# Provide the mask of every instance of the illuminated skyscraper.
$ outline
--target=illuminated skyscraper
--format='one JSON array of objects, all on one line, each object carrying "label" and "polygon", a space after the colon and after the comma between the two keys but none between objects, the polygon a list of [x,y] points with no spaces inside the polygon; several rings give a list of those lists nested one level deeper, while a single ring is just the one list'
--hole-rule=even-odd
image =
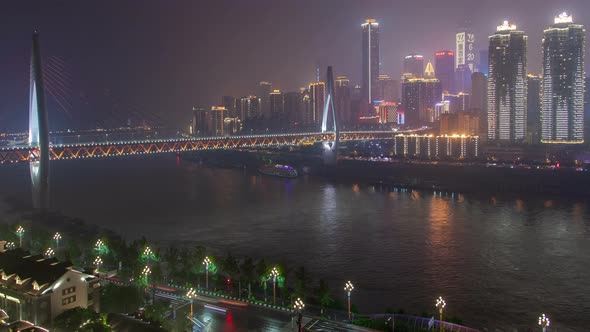
[{"label": "illuminated skyscraper", "polygon": [[271,116],[284,113],[284,97],[280,90],[272,90],[274,91],[269,94]]},{"label": "illuminated skyscraper", "polygon": [[246,120],[254,118],[261,117],[262,115],[260,98],[256,96],[250,96],[246,97],[241,97],[236,103],[236,112],[237,116],[243,124]]},{"label": "illuminated skyscraper", "polygon": [[236,98],[232,96],[222,96],[222,106],[224,106],[227,110],[229,118],[230,117],[238,117],[238,115],[236,111]]},{"label": "illuminated skyscraper", "polygon": [[284,108],[286,124],[299,124],[300,122],[299,115],[301,108],[302,97],[300,92],[288,92],[284,94]]},{"label": "illuminated skyscraper", "polygon": [[417,126],[426,123],[430,123],[434,121],[435,113],[435,104],[440,101],[442,93],[440,82],[437,78],[406,78],[402,84],[402,106],[405,111],[406,123],[411,126]]},{"label": "illuminated skyscraper", "polygon": [[516,30],[516,26],[505,21],[502,25],[497,27],[497,32],[489,37],[489,66],[488,89],[488,139],[509,142],[522,142],[525,138],[526,133],[527,81],[527,37],[523,31]]},{"label": "illuminated skyscraper", "polygon": [[389,75],[385,74],[380,74],[377,85],[378,87],[377,96],[373,99],[378,100],[393,102],[397,102],[399,98],[399,91],[400,87],[399,85],[399,81],[392,79]]},{"label": "illuminated skyscraper", "polygon": [[321,123],[323,112],[325,100],[325,82],[315,82],[310,84],[309,88],[310,96],[310,115],[309,124],[319,129]]},{"label": "illuminated skyscraper", "polygon": [[446,50],[435,52],[435,67],[436,77],[440,80],[442,89],[443,91],[447,91],[450,93],[455,93],[454,83],[454,79],[455,57],[454,52]]},{"label": "illuminated skyscraper", "polygon": [[585,45],[585,30],[582,25],[573,23],[572,16],[563,13],[556,17],[552,26],[544,31],[543,46],[543,94],[541,118],[541,143],[568,143],[572,144],[584,142],[584,67]]},{"label": "illuminated skyscraper", "polygon": [[339,119],[341,128],[347,128],[352,121],[351,106],[351,96],[350,83],[349,79],[345,76],[339,76],[335,81],[335,105],[336,109],[339,114]]},{"label": "illuminated skyscraper", "polygon": [[475,112],[483,114],[487,114],[487,77],[481,72],[474,72],[471,77],[471,93],[470,108]]},{"label": "illuminated skyscraper", "polygon": [[529,74],[527,77],[527,142],[531,144],[540,142],[540,122],[541,114],[542,78],[539,76]]},{"label": "illuminated skyscraper", "polygon": [[460,65],[465,65],[469,68],[470,72],[474,72],[475,66],[474,67],[475,57],[475,35],[468,26],[470,25],[465,23],[465,27],[460,28],[456,35],[455,69],[459,68]]},{"label": "illuminated skyscraper", "polygon": [[210,129],[211,127],[211,133],[215,136],[223,136],[225,132],[224,119],[226,118],[227,112],[226,108],[222,106],[211,106],[210,118],[211,122]]},{"label": "illuminated skyscraper", "polygon": [[422,55],[414,54],[410,54],[404,58],[403,69],[403,74],[412,74],[416,78],[422,78],[424,73],[424,58]]},{"label": "illuminated skyscraper", "polygon": [[193,107],[192,131],[193,136],[201,137],[204,136],[208,136],[210,133],[210,116],[209,111],[203,108]]},{"label": "illuminated skyscraper", "polygon": [[262,81],[261,83],[260,81],[258,88],[256,92],[258,97],[260,98],[260,107],[262,115],[266,117],[270,117],[270,94],[272,90],[272,84],[269,82]]},{"label": "illuminated skyscraper", "polygon": [[367,19],[362,25],[362,94],[361,98],[365,103],[372,104],[377,88],[377,82],[379,74],[380,59],[379,36],[379,23],[374,19]]}]

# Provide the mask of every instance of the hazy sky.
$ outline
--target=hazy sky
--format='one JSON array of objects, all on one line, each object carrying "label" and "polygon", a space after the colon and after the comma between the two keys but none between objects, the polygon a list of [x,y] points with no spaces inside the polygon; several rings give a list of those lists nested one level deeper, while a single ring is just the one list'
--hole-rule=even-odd
[{"label": "hazy sky", "polygon": [[326,64],[334,65],[335,75],[348,75],[355,83],[360,80],[361,36],[360,24],[368,17],[376,18],[380,22],[382,71],[396,77],[400,76],[402,56],[410,52],[419,52],[431,59],[435,50],[454,48],[454,34],[458,25],[467,20],[472,21],[477,50],[487,48],[487,38],[504,19],[512,20],[529,35],[529,72],[539,73],[541,64],[541,38],[543,29],[552,23],[553,16],[564,10],[573,13],[575,22],[590,26],[590,0],[553,1],[537,0],[407,0],[209,0],[43,1],[16,0],[3,2],[0,8],[0,38],[3,42],[0,52],[0,130],[25,129],[27,120],[28,71],[31,32],[36,28],[40,30],[44,59],[54,58],[65,67],[62,77],[53,81],[67,85],[59,92],[66,101],[63,108],[50,99],[50,125],[54,128],[100,123],[113,124],[130,114],[156,114],[176,124],[189,117],[192,105],[207,106],[220,101],[220,96],[226,94],[238,96],[254,93],[257,82],[265,79],[281,90],[293,90],[310,82],[315,76],[315,68],[320,65],[324,74]]}]

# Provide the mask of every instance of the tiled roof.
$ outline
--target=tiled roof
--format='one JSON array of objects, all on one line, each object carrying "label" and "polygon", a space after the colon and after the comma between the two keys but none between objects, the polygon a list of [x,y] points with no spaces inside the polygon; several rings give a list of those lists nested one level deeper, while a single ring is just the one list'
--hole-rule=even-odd
[{"label": "tiled roof", "polygon": [[36,281],[39,285],[52,284],[62,276],[72,267],[72,263],[68,261],[59,263],[54,257],[48,259],[41,255],[36,255],[32,256],[29,252],[19,248],[19,249],[10,250],[0,254],[0,270],[9,276],[15,274],[22,280],[30,279]]}]

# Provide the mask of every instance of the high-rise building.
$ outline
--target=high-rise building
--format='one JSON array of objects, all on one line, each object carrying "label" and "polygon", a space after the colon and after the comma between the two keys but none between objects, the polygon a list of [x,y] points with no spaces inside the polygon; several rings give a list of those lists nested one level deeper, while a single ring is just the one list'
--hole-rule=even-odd
[{"label": "high-rise building", "polygon": [[410,54],[404,58],[403,67],[403,74],[412,74],[416,78],[422,78],[424,73],[424,59],[423,55],[414,54]]},{"label": "high-rise building", "polygon": [[487,49],[483,49],[485,50],[480,50],[479,54],[478,71],[479,72],[484,73],[487,77],[488,73],[488,66],[489,54]]},{"label": "high-rise building", "polygon": [[487,114],[487,78],[484,73],[480,72],[474,72],[471,77],[471,98],[470,107],[473,111],[478,113]]},{"label": "high-rise building", "polygon": [[378,124],[398,124],[399,117],[398,112],[398,104],[395,102],[390,102],[385,101],[378,103],[375,107],[377,112],[378,118]]},{"label": "high-rise building", "polygon": [[227,110],[229,118],[230,117],[238,117],[238,115],[236,111],[236,98],[232,96],[222,96],[222,106],[224,106]]},{"label": "high-rise building", "polygon": [[313,126],[318,128],[321,123],[322,118],[325,99],[325,82],[315,82],[310,84],[309,88],[310,94],[310,114],[311,118],[309,124]]},{"label": "high-rise building", "polygon": [[406,124],[412,126],[417,126],[426,123],[433,123],[435,114],[434,109],[436,103],[440,101],[442,93],[441,85],[439,80],[435,78],[406,78],[402,84],[402,104],[404,111],[405,109]]},{"label": "high-rise building", "polygon": [[284,94],[284,107],[285,119],[287,124],[300,125],[300,120],[298,117],[301,109],[302,97],[300,92],[288,92]]},{"label": "high-rise building", "polygon": [[542,78],[539,76],[528,74],[527,79],[527,143],[532,144],[540,142],[540,124],[541,114]]},{"label": "high-rise building", "polygon": [[243,97],[238,100],[236,104],[236,110],[237,116],[243,124],[246,120],[254,118],[258,118],[262,116],[261,101],[259,97],[255,96],[246,96],[248,97]]},{"label": "high-rise building", "polygon": [[399,81],[392,79],[389,75],[385,74],[380,74],[378,81],[378,89],[377,94],[375,100],[387,101],[392,102],[397,102],[399,98]]},{"label": "high-rise building", "polygon": [[527,69],[527,37],[523,31],[517,30],[516,26],[505,21],[502,25],[497,27],[497,32],[489,37],[489,66],[488,89],[488,140],[511,142],[521,142],[525,139],[526,131],[526,108],[527,86],[526,81]]},{"label": "high-rise building", "polygon": [[240,132],[242,128],[241,121],[236,117],[225,117],[223,121],[224,131],[223,129],[224,135],[229,136],[235,135]]},{"label": "high-rise building", "polygon": [[304,128],[308,128],[312,125],[313,121],[311,102],[311,96],[309,88],[300,88],[301,100],[301,108],[299,114],[297,118]]},{"label": "high-rise building", "polygon": [[201,137],[210,135],[210,116],[209,111],[204,108],[193,107],[192,112],[192,132],[193,136]]},{"label": "high-rise building", "polygon": [[442,114],[450,113],[450,101],[446,100],[444,100],[436,104],[435,105],[435,113],[434,117],[435,121],[439,120]]},{"label": "high-rise building", "polygon": [[435,52],[435,67],[436,77],[440,80],[441,84],[442,90],[451,93],[455,93],[454,83],[455,61],[455,56],[454,52],[446,50]]},{"label": "high-rise building", "polygon": [[465,65],[469,68],[470,72],[475,72],[475,65],[474,67],[475,60],[475,36],[471,29],[470,30],[469,24],[465,24],[465,26],[460,28],[456,35],[455,69],[458,69],[461,65]]},{"label": "high-rise building", "polygon": [[270,117],[270,94],[272,90],[272,83],[263,81],[259,83],[258,88],[256,92],[257,95],[260,100],[260,107],[262,115],[263,115],[268,118]]},{"label": "high-rise building", "polygon": [[556,17],[552,26],[544,31],[543,46],[543,94],[541,118],[541,143],[563,143],[578,144],[584,142],[584,82],[585,30],[582,25],[573,23],[572,16],[563,13]]},{"label": "high-rise building", "polygon": [[450,113],[445,113],[441,114],[440,119],[440,135],[462,135],[479,136],[479,115],[474,113],[468,112],[460,112],[452,114]]},{"label": "high-rise building", "polygon": [[470,92],[471,86],[471,78],[472,72],[467,65],[463,64],[456,69],[455,74],[455,90],[459,92]]},{"label": "high-rise building", "polygon": [[338,119],[340,123],[341,128],[346,128],[350,125],[352,121],[351,106],[351,96],[350,83],[349,79],[345,76],[339,76],[335,81],[335,108],[338,113],[339,117]]},{"label": "high-rise building", "polygon": [[270,94],[269,101],[270,99],[270,110],[271,116],[282,114],[284,113],[284,98],[283,93],[279,90],[274,89]]},{"label": "high-rise building", "polygon": [[365,104],[372,104],[377,90],[377,82],[379,74],[380,59],[379,36],[379,23],[374,19],[367,19],[362,25],[362,94],[361,98]]},{"label": "high-rise building", "polygon": [[450,112],[455,113],[469,110],[471,102],[471,94],[461,92],[457,94],[453,94],[443,93],[443,101],[449,101],[450,105]]},{"label": "high-rise building", "polygon": [[222,106],[212,106],[210,114],[211,122],[211,131],[214,136],[223,136],[225,132],[224,129],[224,120],[227,114],[226,108]]}]

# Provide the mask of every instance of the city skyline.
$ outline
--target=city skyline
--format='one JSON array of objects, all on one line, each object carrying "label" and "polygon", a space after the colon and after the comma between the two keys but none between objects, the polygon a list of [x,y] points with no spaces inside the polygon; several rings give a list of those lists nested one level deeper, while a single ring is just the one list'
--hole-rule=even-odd
[{"label": "city skyline", "polygon": [[[515,5],[504,2],[476,6],[465,1],[455,1],[445,17],[425,17],[419,24],[411,24],[408,18],[417,13],[417,4],[387,4],[379,1],[367,2],[344,1],[335,12],[326,4],[299,1],[298,6],[261,1],[253,17],[246,19],[237,15],[242,5],[233,3],[230,7],[203,1],[181,14],[172,6],[160,11],[158,4],[150,3],[135,13],[130,5],[113,8],[113,3],[103,3],[100,8],[88,7],[81,11],[78,4],[52,6],[43,11],[45,5],[30,1],[13,5],[5,23],[12,26],[2,33],[10,46],[4,55],[8,68],[4,68],[6,84],[16,82],[4,91],[0,119],[1,126],[21,127],[24,116],[14,111],[26,103],[18,83],[25,80],[17,69],[26,69],[26,46],[21,37],[28,34],[34,25],[42,31],[47,56],[61,57],[78,75],[73,75],[69,110],[74,118],[86,119],[115,104],[111,99],[124,94],[121,108],[130,105],[166,116],[177,125],[188,119],[191,107],[217,104],[220,95],[252,95],[258,82],[269,81],[280,91],[295,91],[315,80],[316,68],[332,64],[336,75],[347,75],[353,84],[360,82],[360,24],[373,16],[381,25],[381,72],[396,79],[401,72],[403,56],[414,52],[423,54],[427,61],[433,61],[435,51],[445,49],[454,50],[455,34],[460,23],[471,18],[477,53],[486,47],[482,44],[492,32],[496,22],[505,19],[516,22],[529,36],[529,73],[541,72],[541,39],[543,30],[557,13],[566,10],[577,14],[590,5],[580,1],[537,5],[533,8],[524,3]],[[287,24],[290,20],[279,12],[290,5],[297,14],[307,13],[312,22]],[[246,52],[232,52],[254,41],[254,35],[265,41],[259,49]],[[113,23],[101,30],[101,19],[86,17],[93,9]],[[204,29],[212,19],[208,17],[223,17],[223,28]],[[280,34],[262,30],[261,21],[274,26],[281,24]],[[133,13],[137,27],[121,27],[127,22],[124,18]],[[288,41],[282,49],[271,52],[269,48],[281,41]],[[44,17],[43,13],[52,14],[63,19],[58,23]],[[168,87],[159,92],[165,97],[153,98],[161,87],[157,82],[163,82]],[[139,60],[122,68],[120,62],[129,59]],[[55,126],[57,121],[69,125],[68,116],[63,116],[65,120],[55,120],[49,126]],[[197,19],[187,17],[198,10],[203,11]],[[434,4],[433,10],[445,10],[443,4]],[[179,22],[174,28],[167,24],[173,18]],[[17,22],[13,19],[26,12],[26,18]],[[580,14],[577,23],[589,25]],[[411,35],[403,32],[409,25],[413,27]],[[66,14],[74,11],[80,14],[72,18]],[[105,95],[110,98],[102,106],[98,100],[105,99]],[[322,16],[332,17],[322,21],[314,20]],[[51,112],[57,110],[57,105],[49,105]],[[332,43],[324,43],[329,35]],[[198,41],[186,44],[185,39]],[[77,29],[72,28],[75,23],[81,26]]]}]

